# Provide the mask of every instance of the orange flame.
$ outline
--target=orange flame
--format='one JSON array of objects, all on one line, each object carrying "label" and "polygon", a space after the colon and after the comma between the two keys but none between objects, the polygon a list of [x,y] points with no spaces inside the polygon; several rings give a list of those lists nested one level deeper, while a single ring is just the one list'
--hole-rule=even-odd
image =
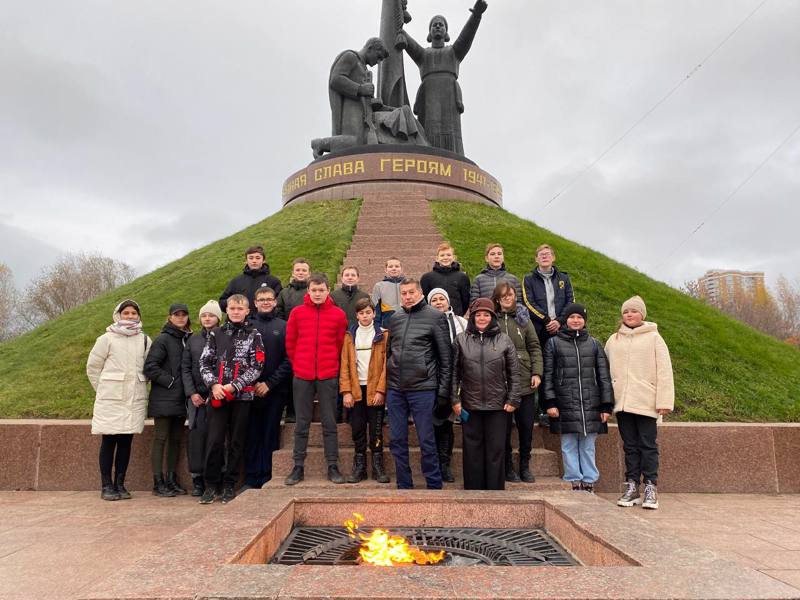
[{"label": "orange flame", "polygon": [[394,535],[383,529],[375,529],[368,536],[358,532],[359,525],[365,520],[363,516],[357,513],[353,513],[354,519],[348,519],[344,523],[350,537],[360,539],[362,543],[359,551],[362,561],[368,564],[376,566],[392,566],[404,564],[413,564],[422,565],[439,563],[445,556],[445,551],[433,552],[427,552],[409,545],[404,536]]}]

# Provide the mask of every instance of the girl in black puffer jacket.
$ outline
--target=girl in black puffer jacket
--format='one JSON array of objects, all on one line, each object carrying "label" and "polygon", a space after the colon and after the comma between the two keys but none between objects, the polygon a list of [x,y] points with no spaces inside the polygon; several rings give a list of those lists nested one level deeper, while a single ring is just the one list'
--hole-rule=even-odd
[{"label": "girl in black puffer jacket", "polygon": [[[188,493],[177,482],[176,469],[186,414],[186,399],[184,393],[181,370],[182,358],[187,339],[191,334],[188,307],[184,304],[177,303],[170,306],[169,317],[161,332],[154,342],[145,362],[143,372],[152,382],[148,405],[148,416],[154,418],[154,431],[151,458],[154,481],[153,494],[157,496],[172,497]],[[162,469],[165,446],[167,450],[167,476],[164,478]]]},{"label": "girl in black puffer jacket", "polygon": [[566,325],[557,335],[549,339],[544,348],[544,375],[543,406],[550,417],[550,429],[552,433],[560,433],[565,480],[571,482],[573,490],[581,489],[592,492],[599,475],[595,460],[595,441],[598,433],[607,433],[607,422],[613,410],[614,400],[608,362],[602,345],[588,334],[585,326],[587,317],[585,308],[579,304],[572,303],[565,307]]}]

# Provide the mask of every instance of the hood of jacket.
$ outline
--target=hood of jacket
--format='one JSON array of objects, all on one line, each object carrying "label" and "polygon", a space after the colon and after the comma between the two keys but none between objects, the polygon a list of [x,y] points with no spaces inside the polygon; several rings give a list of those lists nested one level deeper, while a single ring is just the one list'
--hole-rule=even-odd
[{"label": "hood of jacket", "polygon": [[486,329],[482,333],[478,330],[475,324],[475,315],[471,313],[466,330],[468,334],[478,337],[482,334],[486,337],[493,337],[497,335],[501,332],[496,315],[492,315],[491,321]]},{"label": "hood of jacket", "polygon": [[298,281],[293,279],[289,282],[288,286],[296,290],[306,289],[308,286],[308,282],[307,280],[303,281]]},{"label": "hood of jacket", "polygon": [[439,262],[435,262],[432,268],[432,270],[439,273],[446,274],[452,272],[461,271],[460,264],[456,261],[455,261],[448,266],[442,266]]},{"label": "hood of jacket", "polygon": [[644,321],[639,327],[631,328],[625,325],[621,325],[618,331],[619,335],[632,336],[640,335],[653,332],[657,332],[658,328],[657,323]]},{"label": "hood of jacket", "polygon": [[530,318],[529,314],[527,310],[524,306],[520,304],[516,304],[514,308],[506,310],[501,308],[500,311],[501,314],[507,314],[511,315],[517,324],[521,327],[525,327],[530,322]]},{"label": "hood of jacket", "polygon": [[123,304],[128,303],[134,303],[141,320],[141,311],[139,306],[136,302],[131,299],[125,299],[116,305],[112,314],[112,322],[116,323],[121,320],[120,308]]},{"label": "hood of jacket", "polygon": [[243,274],[252,277],[256,277],[260,275],[270,275],[270,269],[269,264],[265,263],[258,269],[252,269],[246,264],[243,270]]},{"label": "hood of jacket", "polygon": [[351,296],[355,294],[355,293],[359,291],[359,289],[358,285],[345,285],[343,283],[340,289],[349,296]]},{"label": "hood of jacket", "polygon": [[385,275],[382,281],[386,281],[397,284],[401,283],[405,278],[404,274],[399,276],[394,277],[386,275]]},{"label": "hood of jacket", "polygon": [[274,308],[272,311],[266,312],[258,312],[250,318],[253,320],[261,321],[265,322],[269,322],[276,318],[277,318]]},{"label": "hood of jacket", "polygon": [[183,330],[178,328],[173,324],[171,322],[167,321],[161,329],[161,333],[168,334],[176,338],[181,339],[185,338],[192,334],[191,330]]}]

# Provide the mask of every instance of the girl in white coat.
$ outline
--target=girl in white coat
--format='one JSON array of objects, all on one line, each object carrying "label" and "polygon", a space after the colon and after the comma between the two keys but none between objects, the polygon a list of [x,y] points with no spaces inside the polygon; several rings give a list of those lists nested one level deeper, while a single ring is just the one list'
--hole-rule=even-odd
[{"label": "girl in white coat", "polygon": [[[113,322],[97,340],[89,355],[86,368],[88,378],[96,393],[92,422],[92,434],[102,435],[99,458],[102,485],[101,498],[105,500],[129,499],[131,495],[124,487],[125,474],[129,463],[133,435],[143,431],[147,407],[147,380],[143,373],[144,362],[152,342],[142,331],[139,305],[135,301],[128,299],[118,304],[113,313]],[[116,467],[112,480],[112,465]]]},{"label": "girl in white coat", "polygon": [[[644,301],[638,296],[633,296],[622,305],[622,322],[618,331],[610,337],[606,344],[605,349],[609,362],[615,399],[614,411],[623,443],[626,467],[626,489],[616,504],[627,507],[642,503],[643,508],[658,509],[657,488],[659,457],[657,441],[657,418],[672,411],[674,407],[674,388],[672,367],[668,347],[658,332],[657,323],[644,321],[647,313]],[[643,499],[639,493],[639,484],[643,477],[645,486]]]}]

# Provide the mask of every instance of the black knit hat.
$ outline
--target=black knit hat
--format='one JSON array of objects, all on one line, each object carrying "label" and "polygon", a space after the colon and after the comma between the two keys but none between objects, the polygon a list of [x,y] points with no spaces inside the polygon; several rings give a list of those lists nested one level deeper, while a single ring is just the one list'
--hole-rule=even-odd
[{"label": "black knit hat", "polygon": [[578,314],[582,316],[585,321],[588,320],[587,310],[582,304],[576,303],[569,303],[564,309],[562,314],[564,315],[565,319],[574,314]]}]

